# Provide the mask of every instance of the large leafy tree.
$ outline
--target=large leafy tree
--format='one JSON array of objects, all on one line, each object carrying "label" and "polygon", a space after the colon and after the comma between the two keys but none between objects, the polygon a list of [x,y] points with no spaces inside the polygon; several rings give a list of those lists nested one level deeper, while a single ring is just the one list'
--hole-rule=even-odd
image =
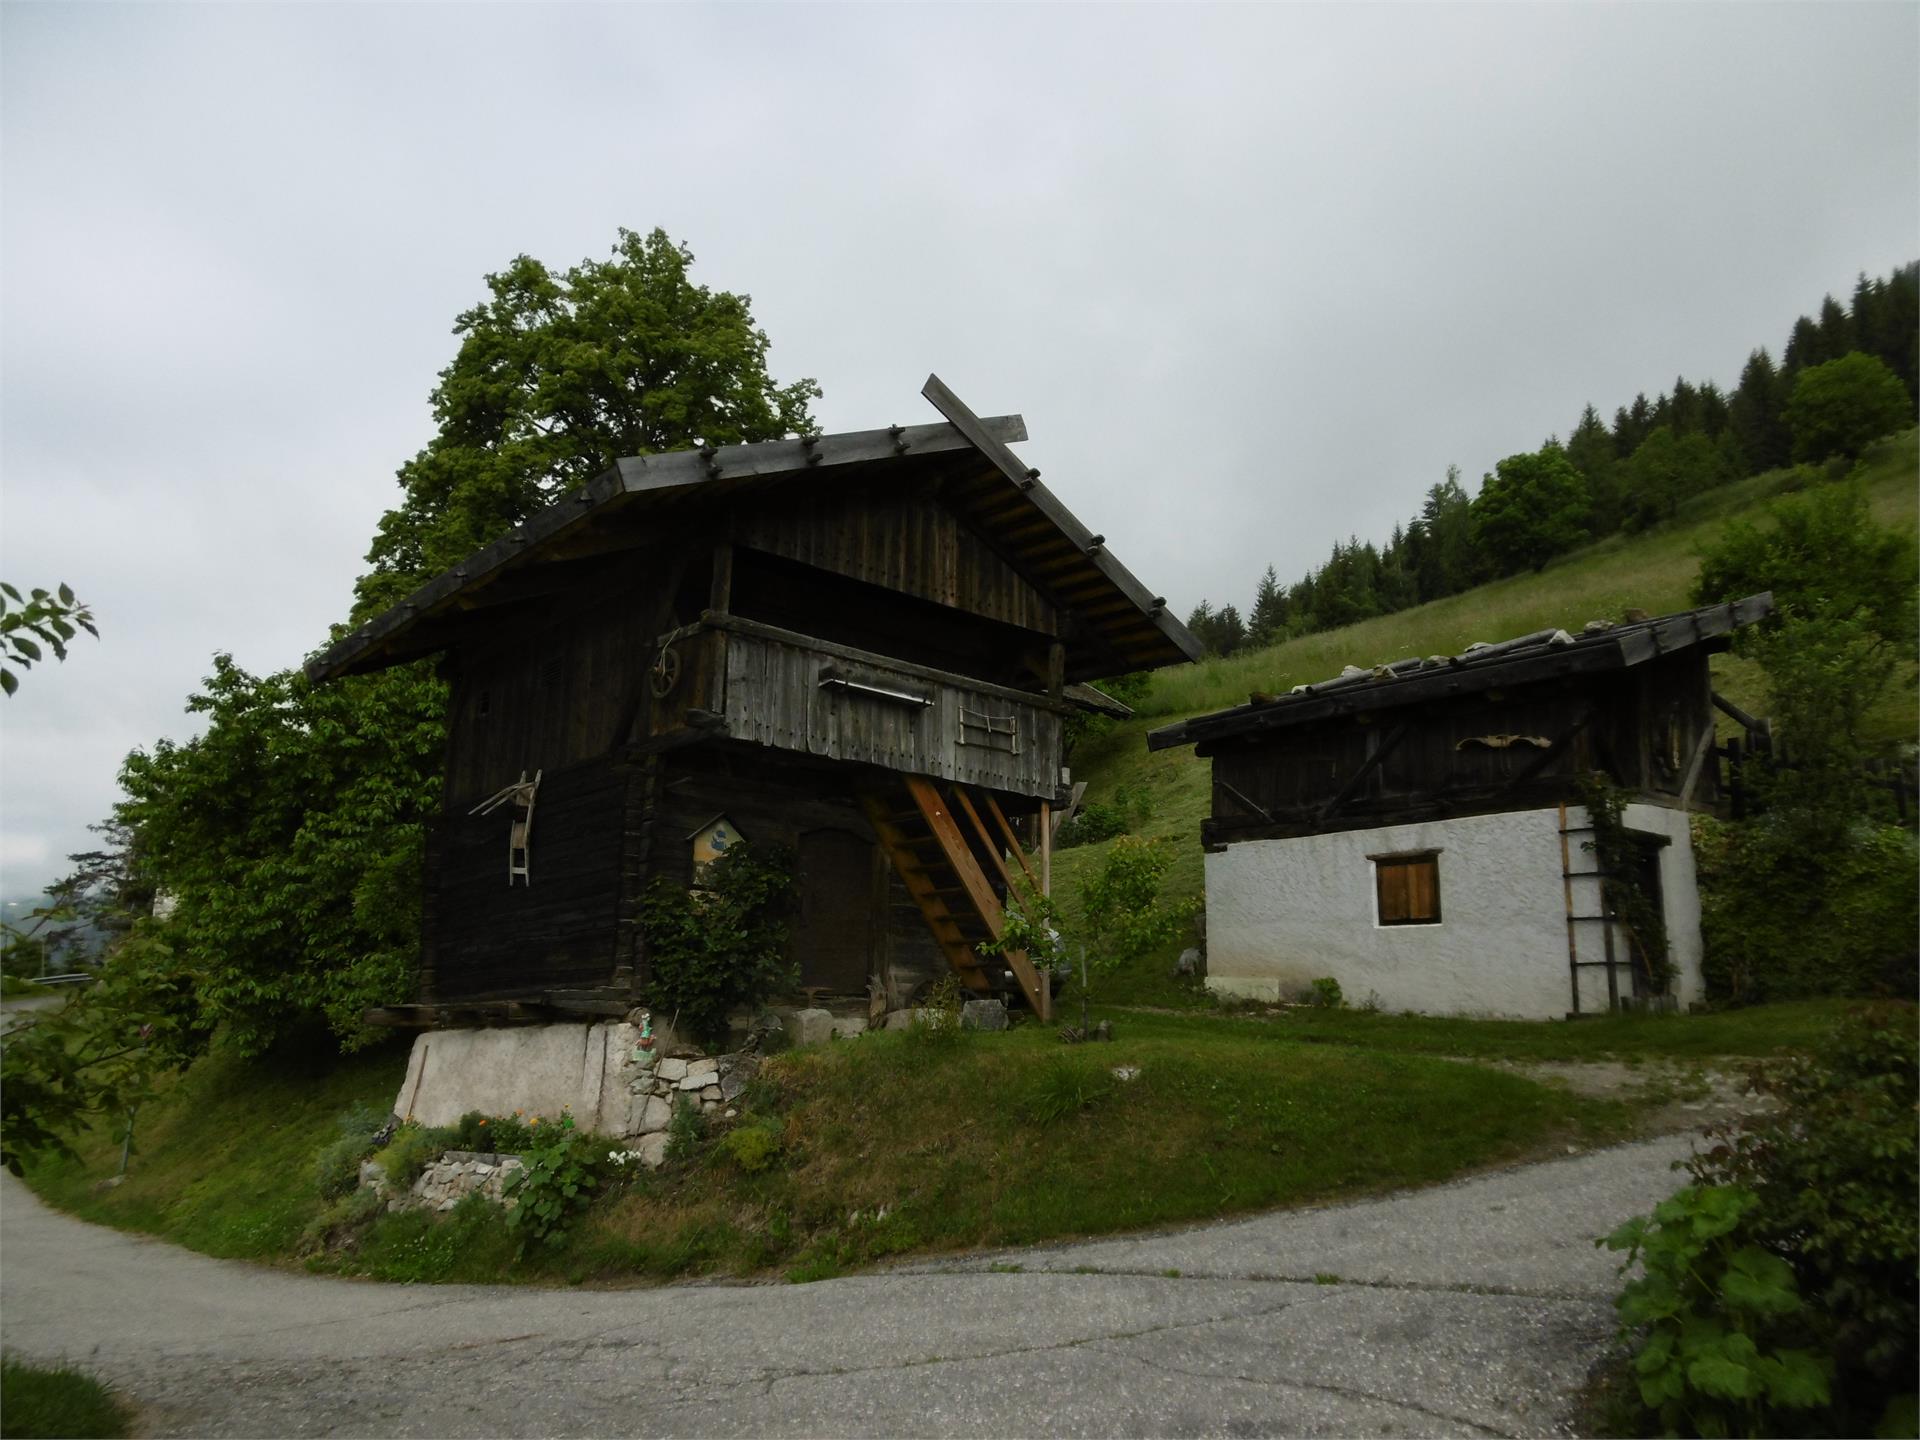
[{"label": "large leafy tree", "polygon": [[769,440],[812,429],[808,403],[821,392],[810,378],[780,387],[766,371],[767,336],[753,324],[749,297],[692,283],[693,254],[657,229],[645,236],[623,229],[609,260],[587,260],[557,274],[525,254],[485,281],[491,296],[456,319],[461,348],[430,396],[439,433],[398,472],[404,500],[383,518],[368,556],[373,568],[357,586],[360,612],[383,608],[418,582],[456,563],[619,458],[683,448],[703,440],[716,445]]},{"label": "large leafy tree", "polygon": [[[254,677],[223,655],[190,707],[208,718],[201,738],[133,754],[124,766],[121,818],[134,828],[147,878],[177,899],[167,940],[199,976],[199,1000],[234,1045],[256,1051],[317,1020],[349,1047],[368,1038],[358,1017],[366,1006],[406,998],[416,957],[423,830],[438,801],[445,691],[423,663],[315,687],[294,671]],[[691,283],[692,254],[663,235],[623,231],[610,259],[584,262],[558,274],[524,255],[486,281],[489,299],[457,318],[461,347],[432,394],[437,433],[399,472],[403,499],[382,521],[357,591],[356,616],[376,611],[624,455],[768,438],[814,428],[807,402],[820,392],[810,379],[780,387],[766,372],[767,337],[754,326],[747,297]]]},{"label": "large leafy tree", "polygon": [[1680,434],[1666,425],[1655,428],[1624,466],[1624,489],[1628,506],[1627,521],[1637,528],[1674,515],[1683,501],[1730,478],[1714,445],[1702,432]]},{"label": "large leafy tree", "polygon": [[1795,459],[1817,461],[1836,456],[1854,458],[1871,441],[1914,422],[1914,412],[1905,385],[1879,360],[1856,351],[1803,371],[1796,380],[1786,411]]},{"label": "large leafy tree", "polygon": [[1471,503],[1473,541],[1503,575],[1544,567],[1548,560],[1582,542],[1590,502],[1583,477],[1559,446],[1551,443],[1537,452],[1515,455],[1499,461],[1494,473],[1485,477],[1481,492]]}]

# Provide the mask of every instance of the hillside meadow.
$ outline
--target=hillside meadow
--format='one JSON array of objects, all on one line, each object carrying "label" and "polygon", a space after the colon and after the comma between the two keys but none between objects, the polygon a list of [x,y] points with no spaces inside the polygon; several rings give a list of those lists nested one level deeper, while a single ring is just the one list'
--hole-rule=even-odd
[{"label": "hillside meadow", "polygon": [[[1673,522],[1639,535],[1617,535],[1551,562],[1540,572],[1513,576],[1428,604],[1273,646],[1158,672],[1132,717],[1080,742],[1070,758],[1075,780],[1087,782],[1085,802],[1118,806],[1137,835],[1166,842],[1169,863],[1163,892],[1171,899],[1198,897],[1204,890],[1199,832],[1210,805],[1210,766],[1187,748],[1148,752],[1146,733],[1181,719],[1246,703],[1251,692],[1276,693],[1337,675],[1347,665],[1369,667],[1413,656],[1459,653],[1476,641],[1494,642],[1552,627],[1574,630],[1595,618],[1618,619],[1631,608],[1658,615],[1687,608],[1702,554],[1734,518],[1757,519],[1771,501],[1805,487],[1804,471],[1783,471],[1757,476],[1698,495]],[[1871,448],[1856,473],[1878,522],[1912,531],[1920,526],[1920,432],[1910,431]],[[1110,979],[1104,993],[1150,1004],[1191,1004],[1195,991],[1169,974],[1178,943]],[[1871,717],[1875,738],[1912,742],[1916,729],[1916,668],[1910,660],[1897,684]],[[1759,667],[1735,654],[1713,659],[1715,689],[1752,713],[1766,714],[1767,698]],[[1077,881],[1106,854],[1107,842],[1062,849],[1054,857],[1054,894],[1068,920],[1078,920]]]}]

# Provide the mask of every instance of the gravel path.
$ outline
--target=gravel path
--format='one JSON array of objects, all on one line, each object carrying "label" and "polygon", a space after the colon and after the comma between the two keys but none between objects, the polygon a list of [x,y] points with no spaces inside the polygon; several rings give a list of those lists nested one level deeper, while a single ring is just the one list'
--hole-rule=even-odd
[{"label": "gravel path", "polygon": [[1362,1203],[1273,1214],[1182,1231],[968,1257],[804,1286],[695,1285],[617,1290],[388,1286],[261,1269],[90,1226],[48,1210],[8,1176],[0,1190],[0,1344],[31,1359],[70,1359],[117,1383],[143,1407],[143,1431],[156,1435],[1552,1435],[1566,1433],[1568,1399],[1612,1329],[1613,1257],[1590,1242],[1677,1187],[1670,1164],[1689,1150],[1685,1138],[1669,1137]]}]

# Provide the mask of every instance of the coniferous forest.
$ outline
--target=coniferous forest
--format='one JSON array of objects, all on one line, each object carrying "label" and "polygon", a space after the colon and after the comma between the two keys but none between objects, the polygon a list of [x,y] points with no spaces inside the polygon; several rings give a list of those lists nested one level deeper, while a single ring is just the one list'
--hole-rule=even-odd
[{"label": "coniferous forest", "polygon": [[1688,498],[1723,483],[1797,463],[1850,463],[1865,443],[1914,422],[1920,387],[1920,260],[1879,280],[1860,275],[1848,305],[1826,296],[1817,314],[1796,319],[1778,362],[1764,346],[1750,353],[1733,390],[1680,377],[1650,401],[1644,391],[1615,409],[1610,423],[1593,404],[1586,405],[1566,437],[1500,461],[1471,496],[1455,467],[1428,489],[1419,510],[1382,545],[1352,537],[1336,542],[1327,561],[1289,586],[1268,565],[1247,611],[1202,600],[1186,622],[1210,653],[1218,655],[1346,625],[1452,595],[1495,578],[1542,567],[1554,556],[1617,531],[1638,531],[1672,517]]}]

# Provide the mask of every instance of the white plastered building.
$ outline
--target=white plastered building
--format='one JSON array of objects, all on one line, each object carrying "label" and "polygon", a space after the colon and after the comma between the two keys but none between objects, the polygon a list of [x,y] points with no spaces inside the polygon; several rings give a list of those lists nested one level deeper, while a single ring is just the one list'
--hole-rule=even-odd
[{"label": "white plastered building", "polygon": [[[1656,619],[1536,634],[1454,655],[1380,666],[1158,730],[1148,740],[1155,749],[1190,743],[1213,764],[1213,813],[1204,826],[1209,986],[1217,992],[1270,1000],[1298,998],[1319,978],[1336,979],[1347,1001],[1421,1013],[1553,1018],[1633,1007],[1682,1008],[1703,999],[1699,900],[1689,817],[1728,809],[1743,742],[1717,742],[1716,709],[1758,725],[1712,692],[1708,658],[1772,608],[1766,595]],[[1621,801],[1622,840],[1610,884],[1582,789],[1597,772]]]}]

